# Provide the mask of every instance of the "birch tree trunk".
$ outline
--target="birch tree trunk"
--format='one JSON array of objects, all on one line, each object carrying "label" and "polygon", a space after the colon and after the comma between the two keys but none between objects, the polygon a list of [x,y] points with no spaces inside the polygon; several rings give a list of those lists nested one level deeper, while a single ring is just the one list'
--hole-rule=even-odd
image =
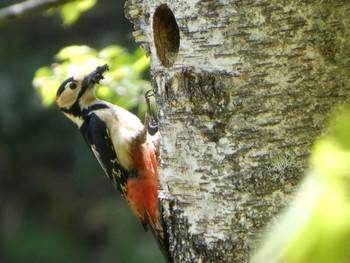
[{"label": "birch tree trunk", "polygon": [[264,1],[246,0],[167,0],[160,4],[158,0],[127,0],[125,12],[135,26],[134,37],[142,45],[151,59],[151,71],[160,121],[161,145],[161,166],[159,170],[162,190],[159,195],[163,201],[164,211],[163,215],[167,225],[171,251],[175,262],[247,262],[252,248],[262,229],[287,202],[307,165],[307,160],[313,140],[321,133],[328,113],[335,106],[346,102],[349,96],[350,52],[350,4],[348,0],[323,1],[271,0]]}]

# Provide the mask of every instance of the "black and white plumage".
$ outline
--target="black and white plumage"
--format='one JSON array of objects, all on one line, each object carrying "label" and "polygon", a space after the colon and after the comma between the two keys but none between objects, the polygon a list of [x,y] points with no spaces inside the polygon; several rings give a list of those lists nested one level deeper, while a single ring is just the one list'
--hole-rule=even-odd
[{"label": "black and white plumage", "polygon": [[97,68],[88,75],[71,77],[64,81],[59,88],[56,95],[56,103],[60,110],[77,125],[83,137],[103,169],[114,185],[128,202],[132,210],[140,219],[145,229],[150,228],[157,240],[159,246],[168,262],[172,261],[169,252],[168,241],[165,237],[164,226],[159,220],[158,193],[157,147],[155,143],[156,139],[148,134],[149,113],[144,124],[135,115],[116,105],[95,98],[95,86],[104,78],[103,73],[109,69],[107,64]]},{"label": "black and white plumage", "polygon": [[84,139],[94,154],[103,169],[118,190],[125,196],[126,192],[126,182],[129,177],[137,176],[137,171],[132,169],[131,162],[130,149],[131,141],[136,139],[138,134],[144,132],[144,126],[138,118],[134,115],[122,108],[107,102],[96,99],[94,94],[95,92],[94,87],[103,77],[102,75],[104,71],[108,70],[108,66],[106,65],[101,67],[86,76],[77,76],[69,78],[62,83],[57,92],[56,101],[61,111],[78,126]]}]

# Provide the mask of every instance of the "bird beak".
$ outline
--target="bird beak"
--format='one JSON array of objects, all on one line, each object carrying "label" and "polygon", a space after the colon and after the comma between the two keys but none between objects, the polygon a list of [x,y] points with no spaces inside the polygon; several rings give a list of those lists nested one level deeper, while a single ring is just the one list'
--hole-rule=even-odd
[{"label": "bird beak", "polygon": [[92,84],[97,84],[101,81],[100,80],[104,79],[103,73],[109,70],[109,67],[106,63],[105,65],[99,66],[93,71],[84,77],[83,82],[83,86],[87,87],[92,86],[94,85]]}]

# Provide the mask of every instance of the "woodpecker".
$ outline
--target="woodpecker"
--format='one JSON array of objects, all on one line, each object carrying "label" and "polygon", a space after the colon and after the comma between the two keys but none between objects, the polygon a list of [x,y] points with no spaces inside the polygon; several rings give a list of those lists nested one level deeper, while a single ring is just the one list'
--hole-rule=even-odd
[{"label": "woodpecker", "polygon": [[146,93],[147,111],[144,125],[135,115],[116,105],[97,99],[95,95],[95,87],[103,78],[104,72],[108,71],[110,67],[106,64],[98,67],[86,76],[74,76],[67,79],[59,86],[56,96],[56,103],[61,112],[77,125],[83,137],[103,169],[113,184],[127,201],[134,214],[139,217],[145,230],[150,228],[156,239],[167,261],[171,263],[167,241],[164,237],[163,225],[160,221],[158,202],[158,167],[157,158],[158,154],[157,135],[152,136],[147,132],[151,119],[149,103],[149,94]]}]

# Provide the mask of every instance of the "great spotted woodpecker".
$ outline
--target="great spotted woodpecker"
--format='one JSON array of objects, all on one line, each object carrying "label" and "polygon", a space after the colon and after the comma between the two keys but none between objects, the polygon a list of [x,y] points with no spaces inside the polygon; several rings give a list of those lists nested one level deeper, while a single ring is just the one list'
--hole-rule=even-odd
[{"label": "great spotted woodpecker", "polygon": [[163,227],[159,219],[158,198],[157,144],[153,136],[148,135],[148,128],[150,117],[148,95],[146,95],[147,107],[147,112],[144,124],[134,115],[123,108],[95,98],[95,86],[104,78],[103,73],[109,69],[108,64],[98,67],[88,75],[71,77],[64,81],[59,88],[56,95],[56,102],[59,109],[79,127],[81,134],[109,178],[129,204],[134,214],[139,217],[145,229],[151,229],[167,261],[171,262],[167,240],[164,236]]}]

